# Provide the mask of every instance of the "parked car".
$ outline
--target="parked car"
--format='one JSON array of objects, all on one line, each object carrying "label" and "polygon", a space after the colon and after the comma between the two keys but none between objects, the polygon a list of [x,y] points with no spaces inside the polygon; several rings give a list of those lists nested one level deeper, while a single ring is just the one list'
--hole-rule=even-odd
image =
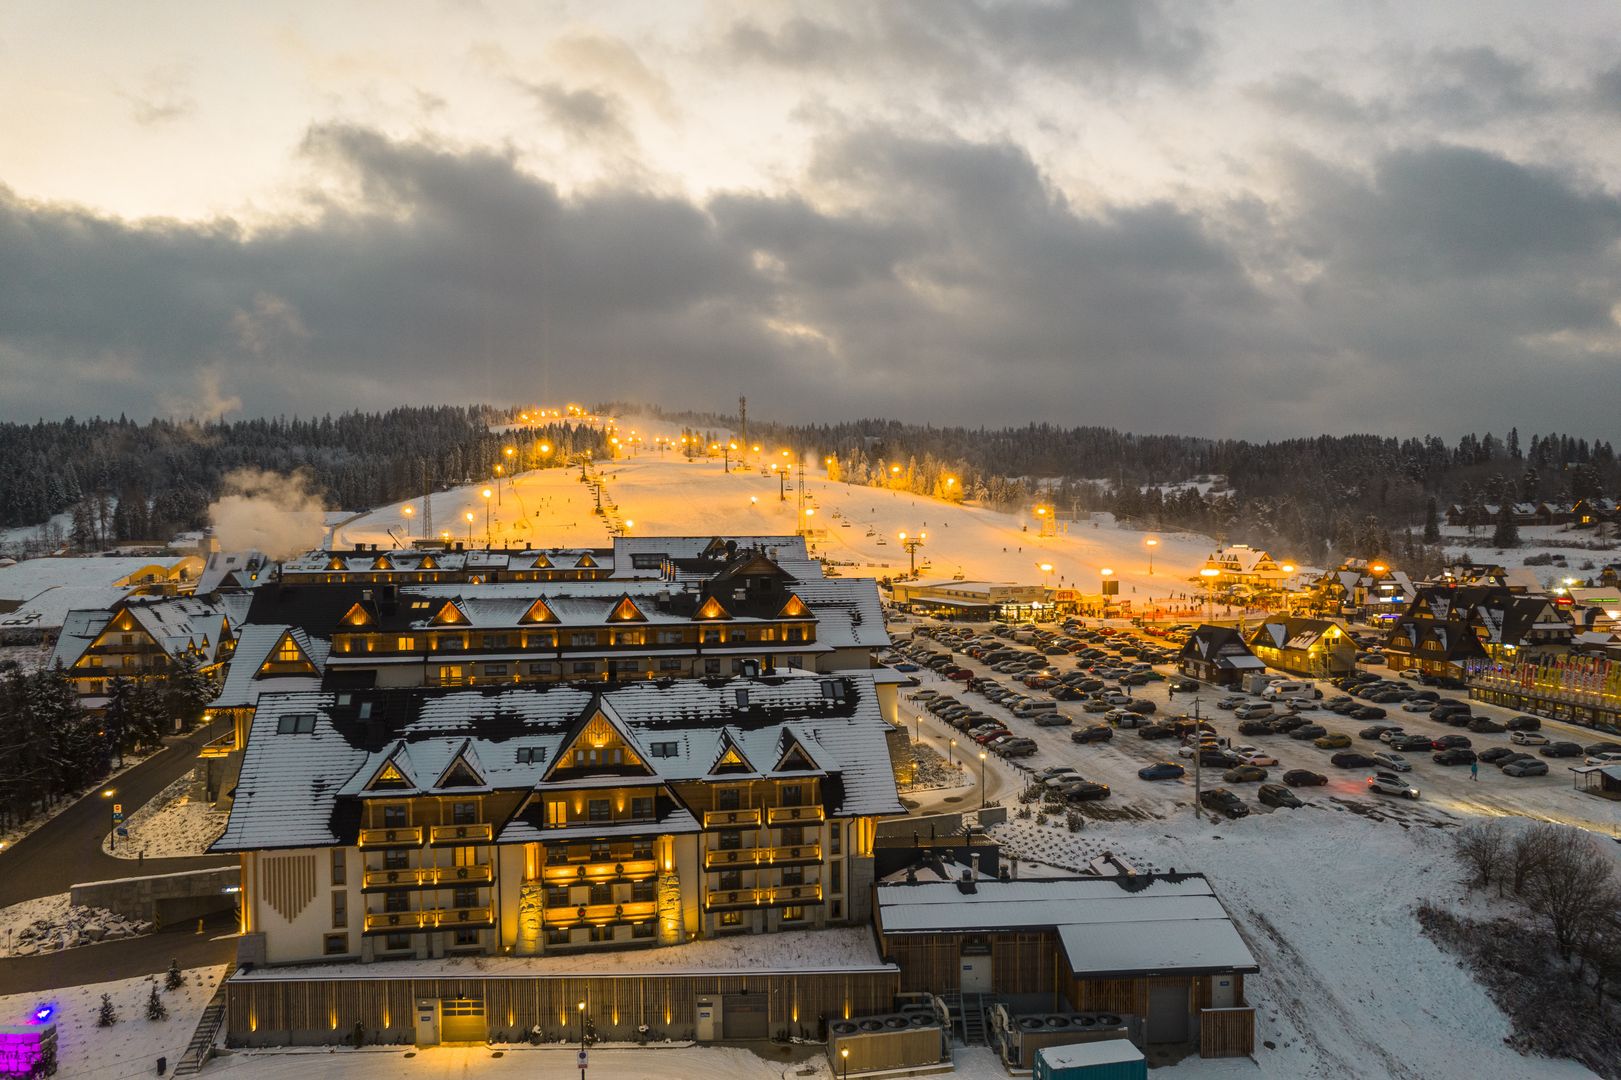
[{"label": "parked car", "polygon": [[1314,745],[1321,749],[1342,749],[1350,747],[1352,743],[1350,737],[1342,733],[1329,733],[1314,739]]},{"label": "parked car", "polygon": [[1263,718],[1271,716],[1274,710],[1270,703],[1257,702],[1243,705],[1236,708],[1234,715],[1238,720],[1246,720]]},{"label": "parked car", "polygon": [[1330,760],[1333,765],[1340,768],[1368,768],[1377,766],[1379,762],[1374,758],[1359,751],[1342,751],[1332,755]]},{"label": "parked car", "polygon": [[1277,766],[1280,762],[1273,756],[1253,747],[1235,747],[1232,751],[1240,762],[1247,765],[1264,766]]},{"label": "parked car", "polygon": [[1299,808],[1305,805],[1289,788],[1283,785],[1268,783],[1260,786],[1257,790],[1257,799],[1261,804],[1278,808]]},{"label": "parked car", "polygon": [[1617,744],[1612,742],[1596,742],[1583,747],[1584,753],[1590,755],[1597,755],[1607,753],[1621,752],[1621,744]]},{"label": "parked car", "polygon": [[1502,771],[1505,776],[1518,777],[1548,775],[1549,768],[1546,762],[1535,758],[1528,758],[1524,760],[1513,761],[1503,767]]},{"label": "parked car", "polygon": [[1199,803],[1206,808],[1221,813],[1231,819],[1236,819],[1248,816],[1249,809],[1238,796],[1224,788],[1216,788],[1202,792]]},{"label": "parked car", "polygon": [[1237,731],[1242,735],[1252,736],[1278,733],[1272,722],[1265,720],[1249,720],[1239,723]]},{"label": "parked car", "polygon": [[1185,775],[1185,770],[1182,765],[1167,761],[1162,761],[1144,767],[1138,770],[1139,777],[1146,780],[1155,780],[1178,779]]},{"label": "parked car", "polygon": [[1411,764],[1402,754],[1392,751],[1377,751],[1371,756],[1377,765],[1389,770],[1399,772],[1406,772],[1411,770]]},{"label": "parked car", "polygon": [[1218,699],[1216,702],[1217,707],[1224,710],[1233,710],[1245,704],[1249,699],[1242,696],[1229,695]]},{"label": "parked car", "polygon": [[1174,733],[1170,727],[1159,724],[1148,724],[1138,728],[1137,733],[1139,737],[1150,740],[1171,738]]},{"label": "parked car", "polygon": [[1223,774],[1223,780],[1227,783],[1239,783],[1258,782],[1266,780],[1268,773],[1266,769],[1251,765],[1240,765],[1226,770]]},{"label": "parked car", "polygon": [[1399,796],[1415,800],[1421,796],[1419,790],[1393,772],[1377,772],[1366,779],[1367,786],[1371,791]]},{"label": "parked car", "polygon": [[1089,801],[1105,799],[1110,797],[1111,793],[1109,786],[1101,783],[1080,780],[1067,783],[1059,787],[1059,792],[1067,799],[1071,801]]},{"label": "parked car", "polygon": [[1289,732],[1289,738],[1302,741],[1309,739],[1314,739],[1322,737],[1328,734],[1327,729],[1319,725],[1307,723],[1300,726]]},{"label": "parked car", "polygon": [[1073,721],[1068,715],[1058,712],[1036,713],[1033,719],[1033,724],[1038,727],[1046,727],[1069,726]]},{"label": "parked car", "polygon": [[1032,774],[1032,778],[1039,783],[1045,783],[1060,777],[1080,778],[1077,770],[1070,766],[1054,766],[1041,769]]},{"label": "parked car", "polygon": [[1453,748],[1472,748],[1472,741],[1466,736],[1455,734],[1439,736],[1432,740],[1431,746],[1433,750],[1440,751]]},{"label": "parked car", "polygon": [[1420,734],[1408,734],[1391,740],[1388,744],[1391,750],[1401,752],[1427,752],[1433,749],[1433,740],[1431,736]]},{"label": "parked car", "polygon": [[1382,730],[1377,737],[1380,742],[1390,743],[1402,737],[1406,734],[1405,729],[1401,727],[1389,727]]},{"label": "parked car", "polygon": [[1388,731],[1397,731],[1401,729],[1394,725],[1380,723],[1371,725],[1362,729],[1358,733],[1358,738],[1371,741],[1381,741],[1384,737],[1384,733]]},{"label": "parked car", "polygon": [[1511,728],[1509,736],[1510,742],[1516,745],[1529,746],[1540,746],[1549,744],[1548,738],[1537,731],[1523,728]]},{"label": "parked car", "polygon": [[1541,729],[1541,719],[1535,716],[1524,714],[1513,716],[1506,722],[1506,726],[1512,731],[1536,731]]},{"label": "parked car", "polygon": [[1574,742],[1562,741],[1555,741],[1545,746],[1539,751],[1542,756],[1550,758],[1578,757],[1582,755],[1582,747]]},{"label": "parked car", "polygon": [[1168,689],[1180,692],[1197,692],[1200,688],[1200,684],[1191,678],[1177,677],[1168,681]]},{"label": "parked car", "polygon": [[1092,725],[1072,731],[1071,740],[1076,743],[1084,743],[1108,741],[1112,739],[1114,729],[1104,723],[1103,725]]},{"label": "parked car", "polygon": [[1495,764],[1503,763],[1512,758],[1524,756],[1521,752],[1509,746],[1497,746],[1482,751],[1477,754],[1477,760],[1484,763]]},{"label": "parked car", "polygon": [[1621,764],[1621,752],[1615,751],[1604,751],[1597,753],[1591,753],[1586,756],[1584,764],[1589,765],[1608,765]]},{"label": "parked car", "polygon": [[1303,769],[1286,771],[1282,778],[1284,783],[1292,787],[1299,786],[1321,786],[1327,784],[1328,780],[1326,775]]},{"label": "parked car", "polygon": [[1478,733],[1500,733],[1506,730],[1506,725],[1483,716],[1476,716],[1467,725],[1469,730]]},{"label": "parked car", "polygon": [[1450,766],[1475,763],[1477,757],[1473,750],[1465,747],[1452,747],[1435,752],[1432,756],[1432,761],[1438,764]]},{"label": "parked car", "polygon": [[1376,705],[1361,705],[1347,711],[1345,715],[1357,720],[1363,721],[1384,719],[1387,715],[1386,710]]}]

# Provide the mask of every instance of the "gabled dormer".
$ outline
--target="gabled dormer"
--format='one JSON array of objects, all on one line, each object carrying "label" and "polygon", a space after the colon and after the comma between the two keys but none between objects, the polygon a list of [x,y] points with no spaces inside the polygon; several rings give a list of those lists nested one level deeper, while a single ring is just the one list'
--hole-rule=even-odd
[{"label": "gabled dormer", "polygon": [[367,792],[393,792],[415,790],[420,787],[404,742],[397,742],[392,750],[367,781],[363,789]]},{"label": "gabled dormer", "polygon": [[283,632],[260,666],[258,676],[295,675],[318,676],[319,672],[305,648],[290,629]]},{"label": "gabled dormer", "polygon": [[785,729],[782,734],[779,746],[779,757],[772,771],[776,773],[793,772],[824,772],[796,737],[789,731]]},{"label": "gabled dormer", "polygon": [[362,627],[374,625],[375,619],[369,610],[361,602],[357,602],[348,609],[342,619],[343,625],[347,627]]},{"label": "gabled dormer", "polygon": [[532,566],[536,569],[549,569],[553,567],[553,564],[547,555],[540,553],[536,553]]},{"label": "gabled dormer", "polygon": [[599,565],[589,553],[584,553],[576,560],[575,568],[593,569],[598,568]]},{"label": "gabled dormer", "polygon": [[715,758],[709,770],[709,775],[716,776],[735,774],[756,774],[758,771],[746,755],[729,728],[722,728]]},{"label": "gabled dormer", "polygon": [[487,784],[471,746],[471,740],[465,740],[454,757],[434,783],[435,789],[466,788],[485,788]]},{"label": "gabled dormer", "polygon": [[435,570],[439,568],[439,564],[436,558],[430,553],[424,555],[418,564],[418,569],[423,570]]},{"label": "gabled dormer", "polygon": [[718,598],[712,595],[705,600],[698,608],[693,617],[694,621],[719,621],[730,620],[732,616]]},{"label": "gabled dormer", "polygon": [[387,554],[382,554],[373,560],[371,566],[371,570],[381,570],[386,571],[395,569],[394,563]]},{"label": "gabled dormer", "polygon": [[607,621],[612,623],[635,622],[647,622],[647,617],[627,594],[623,594],[611,611]]},{"label": "gabled dormer", "polygon": [[333,554],[328,560],[325,569],[329,571],[345,571],[349,569],[347,562],[341,555]]},{"label": "gabled dormer", "polygon": [[777,613],[775,618],[800,618],[809,616],[810,610],[798,595],[790,593],[787,599]]},{"label": "gabled dormer", "polygon": [[543,598],[537,597],[519,620],[520,624],[531,624],[554,623],[559,621],[556,615],[545,602]]},{"label": "gabled dormer", "polygon": [[471,621],[467,614],[460,606],[458,600],[447,600],[439,609],[430,620],[430,624],[435,626],[456,625],[466,625]]},{"label": "gabled dormer", "polygon": [[618,776],[654,776],[635,737],[609,710],[598,707],[583,714],[570,732],[566,733],[558,752],[542,780],[599,773]]}]

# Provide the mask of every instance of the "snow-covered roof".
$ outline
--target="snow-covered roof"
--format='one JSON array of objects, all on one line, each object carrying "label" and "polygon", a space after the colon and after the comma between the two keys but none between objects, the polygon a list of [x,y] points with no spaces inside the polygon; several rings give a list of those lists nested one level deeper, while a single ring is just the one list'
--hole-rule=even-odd
[{"label": "snow-covered roof", "polygon": [[1051,1068],[1057,1070],[1101,1065],[1139,1062],[1145,1060],[1143,1053],[1128,1039],[1110,1039],[1084,1043],[1039,1047],[1035,1053]]},{"label": "snow-covered roof", "polygon": [[129,590],[123,587],[104,585],[82,585],[78,586],[51,586],[25,600],[14,610],[0,614],[0,630],[29,629],[50,630],[67,626],[71,613],[83,610],[106,610],[127,595]]},{"label": "snow-covered roof", "polygon": [[191,596],[166,598],[133,597],[126,604],[122,597],[107,607],[72,611],[65,620],[50,661],[51,665],[73,666],[106,628],[121,605],[164,652],[173,658],[194,650],[203,664],[211,663],[218,654],[222,642],[232,638],[232,622],[224,606]]},{"label": "snow-covered roof", "polygon": [[[1211,900],[1215,897],[1207,881],[1200,875],[1153,876],[1127,877],[1078,877],[1054,879],[978,880],[973,893],[963,894],[957,882],[885,884],[877,889],[881,926],[884,934],[1008,930],[1024,927],[1053,927],[1078,920],[1081,904],[1114,902],[1151,896],[1172,899]],[[1184,917],[1211,908],[1185,905],[1172,909]]]},{"label": "snow-covered roof", "polygon": [[[396,761],[412,790],[430,791],[458,752],[470,749],[489,789],[547,789],[546,773],[579,719],[599,709],[641,745],[650,785],[708,777],[726,739],[731,739],[757,770],[774,770],[791,738],[830,780],[823,788],[828,811],[836,816],[901,813],[874,682],[857,674],[839,677],[648,682],[602,692],[570,686],[437,691],[429,690],[260,692],[227,828],[216,851],[327,845],[343,842],[358,824],[358,806],[351,801],[387,760]],[[502,843],[540,839],[530,825],[515,818],[500,834]],[[312,716],[305,731],[282,732],[283,716]],[[683,824],[684,819],[659,822],[658,831]]]},{"label": "snow-covered roof", "polygon": [[287,625],[269,624],[253,624],[242,627],[222,686],[211,706],[219,709],[253,706],[262,694],[318,690],[320,683],[320,675],[261,675],[261,668],[284,635],[291,633],[319,673],[324,669],[330,646],[326,640],[312,637],[302,630]]},{"label": "snow-covered roof", "polygon": [[1077,976],[1099,977],[1127,973],[1157,973],[1187,971],[1259,971],[1258,965],[1231,921],[1224,914],[1192,919],[1143,917],[1136,920],[1078,923],[1058,927],[1058,937],[1072,969]]}]

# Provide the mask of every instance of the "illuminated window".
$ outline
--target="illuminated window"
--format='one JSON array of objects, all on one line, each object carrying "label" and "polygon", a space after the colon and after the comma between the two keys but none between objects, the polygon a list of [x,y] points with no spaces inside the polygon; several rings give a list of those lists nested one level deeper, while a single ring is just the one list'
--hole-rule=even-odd
[{"label": "illuminated window", "polygon": [[742,913],[738,911],[729,911],[720,913],[719,924],[724,927],[736,927],[742,925]]},{"label": "illuminated window", "polygon": [[459,664],[452,665],[441,665],[439,669],[439,681],[441,686],[462,686],[466,680],[463,666]]},{"label": "illuminated window", "polygon": [[785,922],[801,921],[804,917],[804,911],[803,907],[797,905],[789,906],[783,908],[781,918]]},{"label": "illuminated window", "polygon": [[546,822],[548,826],[555,827],[567,824],[567,801],[560,799],[546,801]]},{"label": "illuminated window", "polygon": [[404,652],[414,651],[416,647],[414,636],[401,636],[397,638],[396,647],[397,651]]},{"label": "illuminated window", "polygon": [[[290,663],[300,662],[303,658],[302,654],[297,645],[291,638],[284,638],[278,646],[274,656],[275,662]],[[124,644],[130,644],[127,640]],[[128,638],[129,634],[124,636]]]}]

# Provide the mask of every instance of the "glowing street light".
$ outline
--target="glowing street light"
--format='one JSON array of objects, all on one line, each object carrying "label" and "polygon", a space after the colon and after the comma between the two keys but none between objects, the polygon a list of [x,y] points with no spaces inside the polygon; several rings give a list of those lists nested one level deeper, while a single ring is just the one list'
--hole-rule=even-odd
[{"label": "glowing street light", "polygon": [[467,535],[467,542],[470,548],[473,540],[472,533],[474,515],[472,511],[467,511],[464,516],[467,523],[468,534]]},{"label": "glowing street light", "polygon": [[926,532],[921,532],[915,536],[911,536],[903,530],[898,535],[903,547],[908,551],[910,558],[910,576],[915,578],[917,573],[915,557],[917,548],[923,545],[927,536]]},{"label": "glowing street light", "polygon": [[1221,574],[1221,570],[1216,566],[1208,564],[1199,570],[1199,575],[1205,579],[1207,595],[1207,621],[1213,620],[1213,596],[1215,581]]},{"label": "glowing street light", "polygon": [[1155,537],[1150,536],[1144,539],[1145,546],[1148,548],[1148,572],[1149,576],[1153,576],[1153,562],[1154,548],[1159,545],[1160,541]]}]

